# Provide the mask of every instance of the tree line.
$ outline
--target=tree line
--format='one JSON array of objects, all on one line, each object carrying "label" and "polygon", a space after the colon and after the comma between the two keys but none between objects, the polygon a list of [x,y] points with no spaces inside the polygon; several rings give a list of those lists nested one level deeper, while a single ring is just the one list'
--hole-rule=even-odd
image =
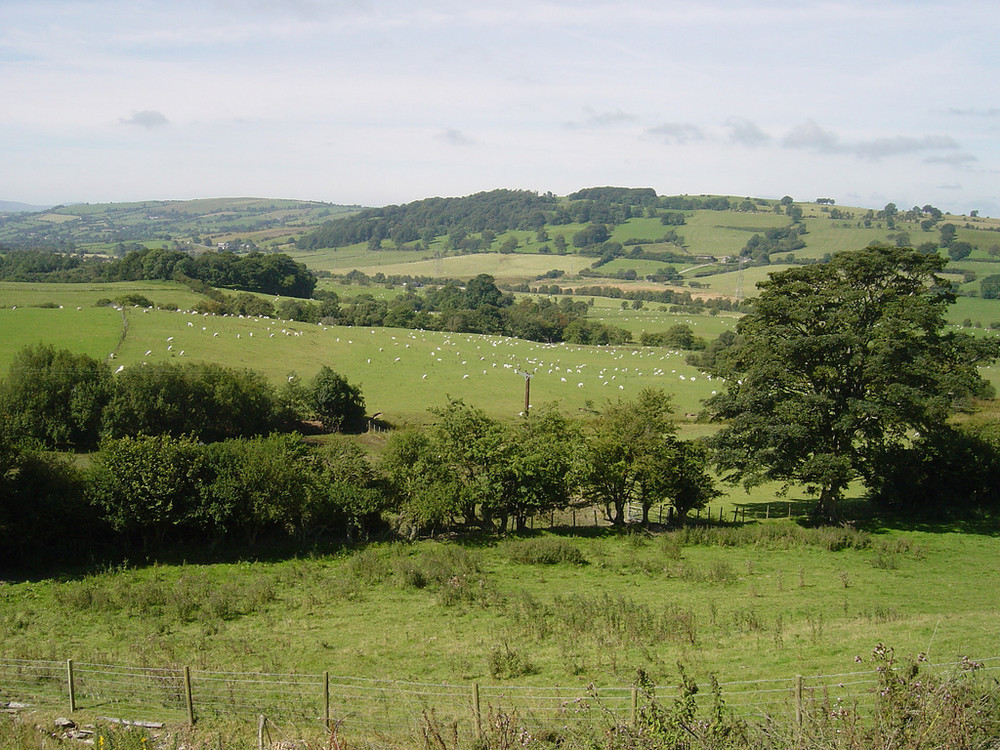
[{"label": "tree line", "polygon": [[103,282],[153,280],[194,280],[212,286],[262,293],[309,298],[316,287],[316,277],[303,265],[284,254],[252,252],[242,255],[226,252],[209,252],[193,255],[183,251],[153,248],[128,251],[122,258],[109,260],[42,250],[9,250],[0,255],[0,280],[24,282]]},{"label": "tree line", "polygon": [[279,389],[271,385],[259,372],[207,363],[168,363],[133,365],[112,374],[110,365],[87,356],[47,345],[27,346],[16,354],[5,379],[0,380],[0,418],[11,435],[46,448],[92,449],[104,438],[119,438],[137,434],[185,436],[204,442],[256,436],[295,428],[304,420],[314,420],[328,431],[359,431],[366,426],[365,405],[360,390],[324,365],[309,383],[303,383],[294,375]]},{"label": "tree line", "polygon": [[[668,504],[680,519],[718,494],[709,475],[703,446],[677,439],[669,396],[647,389],[636,400],[611,403],[587,425],[572,421],[552,408],[541,408],[512,423],[491,419],[479,408],[454,400],[433,411],[434,425],[393,432],[378,458],[372,458],[355,442],[340,435],[319,446],[306,443],[299,434],[275,432],[207,441],[195,433],[171,430],[102,435],[85,468],[64,456],[42,450],[42,442],[18,433],[16,423],[4,422],[0,432],[0,561],[11,564],[54,559],[70,562],[85,561],[89,544],[99,541],[122,554],[155,552],[177,542],[254,544],[263,541],[289,540],[295,544],[359,538],[385,530],[411,536],[438,532],[458,526],[495,534],[525,527],[531,517],[582,502],[602,507],[609,523],[624,525],[630,503],[640,506],[645,520],[654,504]],[[163,393],[163,400],[175,399],[178,394]]]},{"label": "tree line", "polygon": [[[491,274],[480,274],[464,283],[450,281],[419,294],[413,287],[392,299],[378,299],[368,293],[342,300],[333,292],[317,291],[317,301],[283,300],[264,314],[305,322],[364,327],[383,327],[501,335],[548,343],[553,342],[619,344],[631,342],[631,334],[623,328],[585,319],[589,309],[588,303],[567,298],[556,301],[548,299],[535,300],[526,298],[515,301],[513,294],[500,290]],[[247,308],[239,307],[238,300],[232,300],[227,312],[244,312]],[[213,312],[225,310],[205,304],[196,309]],[[258,303],[253,309],[262,310]]]},{"label": "tree line", "polygon": [[[722,197],[658,197],[652,188],[597,187],[578,190],[562,201],[550,193],[540,194],[524,190],[494,190],[456,198],[429,198],[405,204],[368,209],[348,217],[335,219],[302,236],[296,243],[299,249],[338,248],[367,242],[370,249],[381,249],[383,241],[390,241],[398,248],[424,249],[437,238],[447,236],[449,249],[465,252],[489,251],[496,235],[513,230],[540,232],[547,225],[589,224],[596,233],[599,227],[618,225],[637,217],[660,217],[664,224],[684,224],[684,215],[678,212],[701,209],[728,210],[739,206]],[[603,243],[604,239],[591,238],[581,246]]]}]

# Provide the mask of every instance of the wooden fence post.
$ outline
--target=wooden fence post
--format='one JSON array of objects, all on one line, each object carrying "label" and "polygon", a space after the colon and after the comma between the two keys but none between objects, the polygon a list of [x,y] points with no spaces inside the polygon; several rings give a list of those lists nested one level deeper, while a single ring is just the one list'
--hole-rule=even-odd
[{"label": "wooden fence post", "polygon": [[631,693],[631,702],[630,721],[632,726],[635,727],[638,722],[638,688],[633,685]]},{"label": "wooden fence post", "polygon": [[480,700],[479,686],[478,683],[473,683],[472,690],[472,702],[475,734],[477,739],[482,739],[481,705]]},{"label": "wooden fence post", "polygon": [[803,723],[803,679],[802,675],[796,675],[794,685],[795,713],[797,726],[801,727]]},{"label": "wooden fence post", "polygon": [[76,711],[75,690],[74,678],[73,661],[72,659],[67,659],[67,679],[68,687],[69,711],[72,713]]},{"label": "wooden fence post", "polygon": [[258,716],[258,721],[257,744],[258,750],[264,750],[265,745],[265,741],[264,739],[265,735],[266,717],[262,714]]},{"label": "wooden fence post", "polygon": [[329,672],[324,670],[323,676],[324,680],[323,691],[323,698],[324,710],[323,714],[325,727],[329,732],[330,726],[330,689]]},{"label": "wooden fence post", "polygon": [[193,698],[191,682],[190,669],[188,666],[184,666],[183,671],[185,698],[188,721],[189,725],[193,726],[195,722],[193,703]]}]

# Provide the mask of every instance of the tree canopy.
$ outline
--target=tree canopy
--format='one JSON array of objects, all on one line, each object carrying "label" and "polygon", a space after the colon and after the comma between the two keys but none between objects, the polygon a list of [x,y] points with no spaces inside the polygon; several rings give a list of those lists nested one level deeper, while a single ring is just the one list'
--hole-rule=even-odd
[{"label": "tree canopy", "polygon": [[738,323],[736,345],[718,354],[715,371],[729,380],[727,390],[707,402],[715,417],[729,422],[713,439],[718,468],[748,485],[770,480],[802,483],[818,494],[817,512],[831,514],[849,483],[860,478],[871,488],[877,480],[882,460],[920,435],[945,429],[945,420],[956,406],[991,391],[976,366],[996,358],[996,341],[945,330],[945,308],[955,300],[948,282],[939,275],[947,260],[906,248],[872,246],[860,251],[837,253],[829,263],[798,267],[775,273],[758,285],[761,291],[748,315]]}]

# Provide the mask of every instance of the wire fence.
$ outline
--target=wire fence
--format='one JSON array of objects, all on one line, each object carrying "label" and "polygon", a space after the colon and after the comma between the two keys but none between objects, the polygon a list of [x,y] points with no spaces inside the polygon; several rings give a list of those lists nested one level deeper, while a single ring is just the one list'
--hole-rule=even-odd
[{"label": "wire fence", "polygon": [[[150,668],[68,661],[0,659],[0,707],[35,706],[89,711],[135,718],[188,722],[211,717],[259,717],[295,725],[329,726],[338,722],[342,731],[356,736],[409,737],[419,735],[427,714],[456,736],[475,737],[486,723],[514,714],[525,727],[581,730],[610,721],[634,721],[640,702],[648,698],[635,687],[558,687],[437,684],[312,674],[278,674],[204,671],[186,668]],[[881,679],[874,668],[846,673],[718,683],[718,691],[703,683],[693,697],[700,711],[708,711],[718,695],[729,713],[745,719],[793,719],[797,713],[816,705],[864,711],[874,708]],[[921,669],[951,677],[1000,670],[1000,656],[980,660],[921,665]],[[652,690],[660,701],[669,701],[678,694],[678,686],[658,686]]]}]

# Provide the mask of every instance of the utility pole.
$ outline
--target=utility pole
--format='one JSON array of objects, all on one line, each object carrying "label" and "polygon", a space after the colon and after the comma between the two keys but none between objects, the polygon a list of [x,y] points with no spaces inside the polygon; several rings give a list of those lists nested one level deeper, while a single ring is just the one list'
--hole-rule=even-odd
[{"label": "utility pole", "polygon": [[737,304],[743,302],[744,290],[743,284],[744,270],[744,265],[751,259],[742,257],[738,261],[738,269],[735,295]]},{"label": "utility pole", "polygon": [[520,370],[516,370],[517,373],[523,375],[525,380],[524,403],[524,408],[523,413],[526,418],[528,416],[530,405],[530,381],[534,373]]}]

